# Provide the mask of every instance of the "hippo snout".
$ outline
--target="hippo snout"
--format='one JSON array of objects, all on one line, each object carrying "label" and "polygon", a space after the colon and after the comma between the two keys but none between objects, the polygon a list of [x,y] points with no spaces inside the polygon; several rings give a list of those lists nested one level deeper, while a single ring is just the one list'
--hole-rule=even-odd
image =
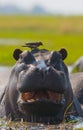
[{"label": "hippo snout", "polygon": [[60,71],[59,71],[55,69],[51,66],[43,68],[42,69],[37,67],[32,66],[27,70],[22,71],[19,75],[18,85],[17,87],[19,91],[23,92],[30,91],[46,89],[49,90],[61,93],[65,93],[64,92],[66,88],[66,81],[64,72]]}]

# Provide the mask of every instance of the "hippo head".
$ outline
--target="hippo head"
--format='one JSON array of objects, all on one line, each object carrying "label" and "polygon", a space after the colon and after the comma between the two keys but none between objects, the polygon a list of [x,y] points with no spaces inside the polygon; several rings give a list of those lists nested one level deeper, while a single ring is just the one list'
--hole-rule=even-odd
[{"label": "hippo head", "polygon": [[11,110],[15,115],[16,112],[18,116],[19,115],[17,112],[18,110],[22,116],[23,113],[23,118],[25,119],[26,117],[27,121],[33,122],[54,123],[59,123],[63,120],[65,111],[67,107],[67,106],[72,100],[73,95],[72,92],[68,74],[68,71],[66,66],[63,61],[66,57],[67,55],[67,51],[64,49],[62,49],[58,51],[53,51],[51,52],[43,49],[41,50],[32,50],[31,52],[27,51],[28,50],[22,52],[20,49],[16,49],[13,54],[13,56],[17,61],[12,70],[9,82],[9,98],[8,100]]}]

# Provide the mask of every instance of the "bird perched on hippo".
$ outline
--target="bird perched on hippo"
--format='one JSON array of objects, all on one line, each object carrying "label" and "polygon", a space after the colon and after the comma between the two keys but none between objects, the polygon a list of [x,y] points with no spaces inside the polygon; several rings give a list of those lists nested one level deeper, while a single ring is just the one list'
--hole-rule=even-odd
[{"label": "bird perched on hippo", "polygon": [[[69,77],[69,75],[67,67],[64,62],[64,60],[67,56],[67,50],[63,48],[58,51],[51,51],[44,49],[38,49],[39,43],[40,42],[35,42],[37,43],[29,43],[29,47],[31,48],[31,51],[26,51],[28,50],[23,51],[19,49],[14,50],[13,55],[14,59],[18,62],[13,66],[9,80],[4,92],[5,93],[1,96],[3,97],[5,111],[4,116],[5,114],[7,118],[8,117],[10,116],[12,120],[19,119],[23,118],[25,121],[34,122],[46,123],[53,124],[61,123],[68,112],[77,115],[81,116],[82,115],[82,111],[78,101],[74,95],[72,89]],[[26,44],[27,48],[28,44]]]}]

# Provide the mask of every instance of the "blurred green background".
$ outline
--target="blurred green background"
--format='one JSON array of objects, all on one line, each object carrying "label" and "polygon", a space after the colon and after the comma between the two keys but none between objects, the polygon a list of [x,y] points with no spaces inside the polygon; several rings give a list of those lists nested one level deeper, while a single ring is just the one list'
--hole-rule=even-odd
[{"label": "blurred green background", "polygon": [[15,48],[19,48],[23,50],[25,49],[29,50],[28,48],[24,48],[20,46],[23,45],[27,42],[38,41],[42,41],[44,45],[42,48],[45,48],[51,50],[58,50],[62,48],[62,47],[66,48],[68,52],[68,56],[66,60],[65,61],[66,64],[70,65],[74,63],[82,54],[83,56],[83,16],[63,16],[45,15],[5,15],[1,15],[0,18],[0,65],[5,65],[9,66],[14,64],[16,62],[13,58],[12,56]]}]

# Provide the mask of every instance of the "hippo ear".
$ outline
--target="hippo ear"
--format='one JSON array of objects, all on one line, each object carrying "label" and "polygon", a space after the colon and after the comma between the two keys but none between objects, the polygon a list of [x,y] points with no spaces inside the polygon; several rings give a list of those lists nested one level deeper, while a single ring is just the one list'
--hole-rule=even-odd
[{"label": "hippo ear", "polygon": [[23,52],[19,49],[15,49],[13,53],[13,56],[15,60],[18,60],[19,59],[19,55]]},{"label": "hippo ear", "polygon": [[67,57],[67,53],[68,54],[66,49],[65,48],[61,48],[61,50],[59,50],[59,52],[62,56],[62,60],[63,60]]}]

